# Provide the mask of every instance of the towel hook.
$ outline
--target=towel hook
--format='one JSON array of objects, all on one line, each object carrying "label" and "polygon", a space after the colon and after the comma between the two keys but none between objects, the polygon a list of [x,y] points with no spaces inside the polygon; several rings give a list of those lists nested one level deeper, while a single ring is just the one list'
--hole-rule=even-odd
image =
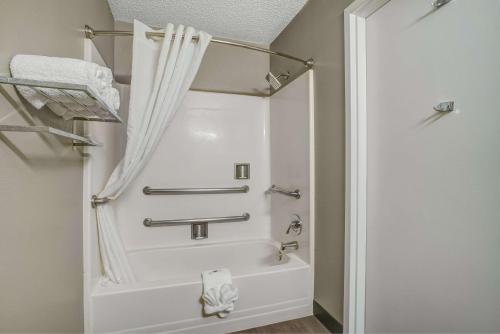
[{"label": "towel hook", "polygon": [[455,103],[454,101],[445,101],[447,102],[442,102],[435,106],[434,105],[434,110],[438,112],[450,112],[454,111],[454,107]]},{"label": "towel hook", "polygon": [[441,7],[452,1],[453,0],[435,0],[437,1],[433,2],[433,6],[436,8],[440,8]]}]

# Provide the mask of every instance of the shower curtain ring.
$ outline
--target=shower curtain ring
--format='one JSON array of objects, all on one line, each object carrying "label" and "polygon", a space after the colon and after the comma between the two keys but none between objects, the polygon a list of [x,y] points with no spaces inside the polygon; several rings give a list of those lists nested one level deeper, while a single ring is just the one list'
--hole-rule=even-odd
[{"label": "shower curtain ring", "polygon": [[91,199],[91,202],[92,208],[96,208],[99,205],[105,204],[110,201],[110,199],[106,197],[102,198],[99,198],[95,195],[93,195]]}]

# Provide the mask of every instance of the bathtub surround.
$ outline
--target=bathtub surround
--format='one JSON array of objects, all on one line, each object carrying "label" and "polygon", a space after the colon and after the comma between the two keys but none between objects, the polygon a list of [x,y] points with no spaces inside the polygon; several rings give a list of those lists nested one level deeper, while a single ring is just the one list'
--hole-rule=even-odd
[{"label": "bathtub surround", "polygon": [[[79,190],[82,186],[82,158],[78,152],[49,136],[45,142],[40,135],[5,133],[0,136],[0,210],[2,214],[2,231],[0,235],[0,282],[1,288],[0,309],[0,333],[29,332],[83,332],[82,245],[82,194]],[[17,54],[39,54],[82,59],[84,38],[81,34],[81,27],[86,23],[100,26],[106,29],[113,29],[113,19],[105,0],[1,0],[0,5],[0,72],[7,75],[11,58]],[[2,124],[18,124],[23,125],[50,124],[71,132],[71,123],[65,122],[48,110],[35,110],[10,86],[2,85],[0,89],[0,118]],[[111,68],[113,64],[113,41],[107,39],[95,42]]]},{"label": "bathtub surround", "polygon": [[[134,25],[134,33],[131,93],[127,129],[127,144],[124,157],[115,169],[99,197],[116,200],[136,176],[140,173],[155,151],[165,131],[171,123],[181,104],[196,74],[211,37],[203,31],[196,32],[194,28],[179,25],[175,30],[172,24],[167,25],[164,38],[160,43],[147,38],[145,32],[154,30],[135,20]],[[99,242],[104,278],[116,283],[131,283],[135,280],[126,255],[121,238],[113,220],[112,208],[107,204],[96,206],[99,232]],[[199,37],[197,43],[192,42],[192,38],[196,33]]]},{"label": "bathtub surround", "polygon": [[[264,194],[271,183],[270,177],[269,146],[269,99],[244,96],[217,94],[190,91],[186,96],[182,108],[163,137],[155,153],[145,168],[124,193],[113,204],[120,233],[128,250],[136,250],[152,248],[175,247],[205,243],[224,242],[231,240],[260,239],[268,237],[268,232],[270,228],[269,205]],[[215,224],[208,224],[208,240],[191,240],[191,225],[146,227],[143,223],[145,218],[157,220],[183,219],[209,217],[239,216],[247,212],[251,215],[250,220],[246,221]],[[248,186],[250,191],[231,194],[162,195],[145,195],[143,191],[145,186],[154,188],[237,188]],[[251,163],[251,178],[247,180],[234,180],[234,162],[247,161]],[[130,86],[124,86],[123,96],[126,97]],[[126,138],[125,132],[120,138]],[[214,269],[207,267],[202,270]]]},{"label": "bathtub surround", "polygon": [[[312,315],[312,264],[302,259],[309,259],[313,246],[309,231],[313,229],[313,222],[306,211],[300,212],[305,224],[303,233],[298,238],[301,253],[291,252],[282,263],[277,261],[278,248],[281,241],[285,241],[287,225],[275,229],[276,235],[272,234],[271,201],[272,196],[295,202],[290,205],[305,205],[310,187],[290,176],[283,188],[300,186],[304,197],[297,199],[279,194],[266,194],[273,182],[271,178],[271,135],[273,126],[280,126],[280,122],[271,122],[270,115],[273,110],[283,116],[289,103],[276,104],[271,111],[271,98],[198,92],[189,91],[181,109],[163,137],[155,153],[145,168],[118,199],[110,204],[115,208],[117,225],[137,281],[133,284],[98,286],[92,276],[88,279],[88,330],[107,332],[128,330],[145,331],[229,332]],[[215,268],[227,268],[231,271],[233,284],[240,291],[234,312],[224,319],[214,316],[203,316],[201,272]],[[110,143],[101,149],[89,148],[92,186],[99,188],[104,176],[109,173],[110,160],[123,149],[119,144],[126,135],[124,127],[114,134],[101,124],[93,123],[91,127],[95,137]],[[209,224],[208,239],[191,240],[190,226],[168,226],[149,228],[143,225],[144,218],[149,217],[156,220],[237,215],[248,211],[251,215],[250,221],[213,224]],[[240,187],[249,186],[248,193],[181,195],[144,195],[143,190],[146,185],[155,188],[207,188]],[[292,95],[298,110],[303,106],[302,114],[306,115],[312,112],[308,103],[310,74],[299,78],[293,94],[285,93],[293,84],[284,88],[283,95],[275,94],[276,99],[287,100]],[[234,164],[240,162],[251,163],[251,179],[235,180],[234,175]],[[91,262],[90,267],[95,266],[95,231],[89,231],[88,256]],[[308,138],[308,126],[292,128],[299,138]],[[308,172],[300,167],[295,170],[296,177]],[[124,86],[121,95],[126,99],[128,87]],[[168,307],[170,300],[177,300],[175,307]],[[286,165],[293,166],[298,162],[291,159]],[[124,117],[127,113],[125,106],[120,112]],[[95,268],[87,271],[99,274]]]}]

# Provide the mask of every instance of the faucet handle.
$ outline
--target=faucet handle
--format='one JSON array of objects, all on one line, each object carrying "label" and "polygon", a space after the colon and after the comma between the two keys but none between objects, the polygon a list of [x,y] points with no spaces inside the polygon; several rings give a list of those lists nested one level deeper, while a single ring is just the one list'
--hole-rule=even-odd
[{"label": "faucet handle", "polygon": [[290,234],[290,231],[293,231],[296,235],[300,235],[302,233],[303,227],[303,222],[300,216],[296,214],[293,215],[297,218],[291,222],[286,232],[286,234]]},{"label": "faucet handle", "polygon": [[295,228],[296,228],[293,220],[289,225],[286,231],[286,234],[290,234],[290,231],[293,229],[295,233]]}]

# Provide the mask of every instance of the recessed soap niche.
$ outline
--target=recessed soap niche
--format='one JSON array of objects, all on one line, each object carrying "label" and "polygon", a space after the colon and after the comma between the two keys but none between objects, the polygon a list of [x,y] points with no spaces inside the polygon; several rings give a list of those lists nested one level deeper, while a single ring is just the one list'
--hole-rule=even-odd
[{"label": "recessed soap niche", "polygon": [[248,163],[235,163],[234,167],[235,171],[234,174],[234,178],[237,180],[245,180],[250,179],[250,164]]}]

